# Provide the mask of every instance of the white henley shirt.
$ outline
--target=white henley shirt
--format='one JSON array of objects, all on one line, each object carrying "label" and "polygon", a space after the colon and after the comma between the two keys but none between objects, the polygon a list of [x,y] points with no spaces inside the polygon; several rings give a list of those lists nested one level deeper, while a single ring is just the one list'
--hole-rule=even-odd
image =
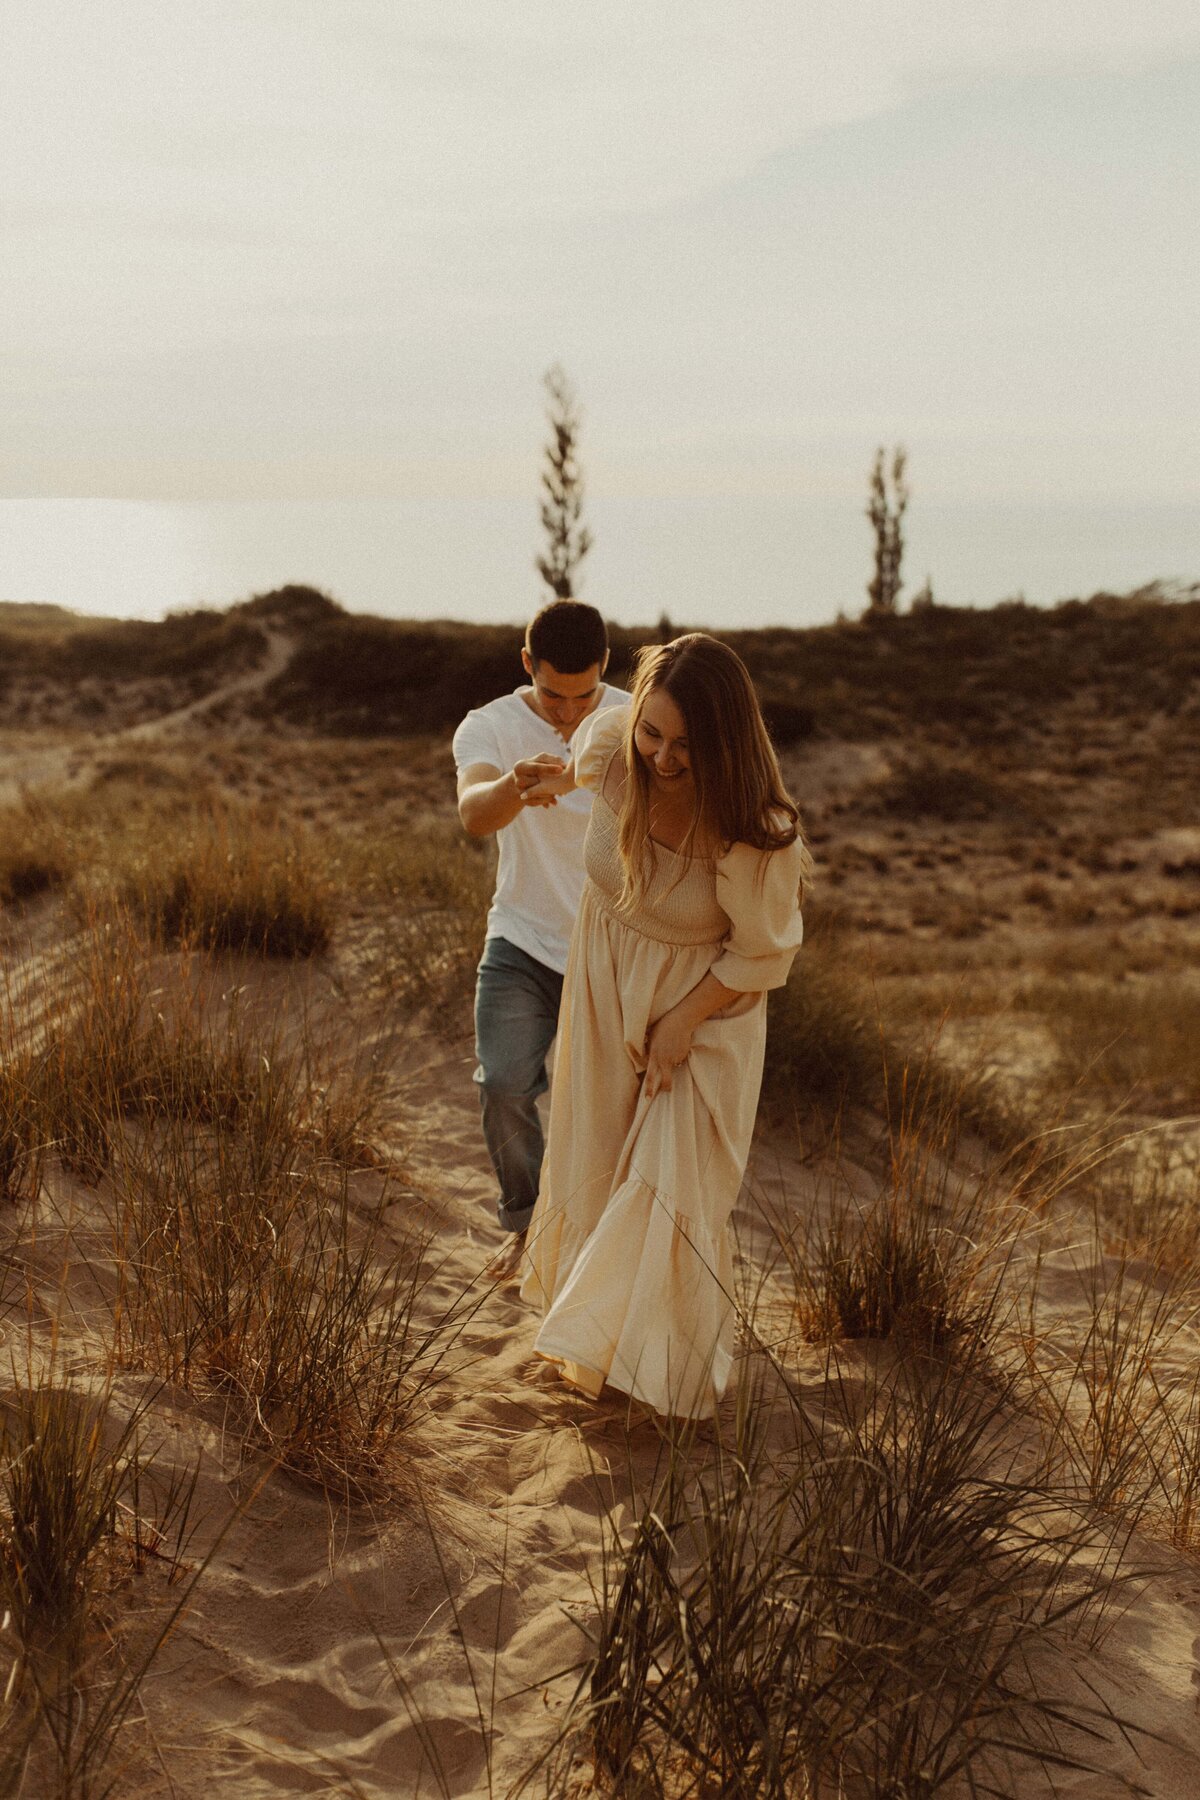
[{"label": "white henley shirt", "polygon": [[[586,789],[577,789],[550,807],[523,807],[509,824],[498,832],[498,875],[486,931],[487,938],[500,937],[558,973],[565,972],[569,942],[585,879],[583,847],[593,795]],[[573,752],[554,726],[532,710],[517,690],[468,713],[453,737],[453,751],[457,770],[484,763],[505,773],[517,762],[546,752],[568,760]],[[629,703],[629,693],[604,684],[594,711]],[[576,730],[582,730],[594,714],[589,713]]]}]

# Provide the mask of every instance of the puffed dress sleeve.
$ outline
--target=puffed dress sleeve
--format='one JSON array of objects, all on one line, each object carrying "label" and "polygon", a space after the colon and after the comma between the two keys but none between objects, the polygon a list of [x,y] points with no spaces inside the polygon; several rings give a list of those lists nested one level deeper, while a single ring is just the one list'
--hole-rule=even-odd
[{"label": "puffed dress sleeve", "polygon": [[800,898],[806,856],[800,839],[778,850],[763,852],[743,843],[737,843],[716,863],[716,890],[718,903],[730,919],[730,929],[711,971],[724,985],[737,992],[761,992],[784,985],[803,936]]},{"label": "puffed dress sleeve", "polygon": [[618,705],[597,711],[578,727],[572,741],[572,748],[575,780],[578,786],[596,790],[601,787],[611,757],[622,743],[629,714],[628,706]]}]

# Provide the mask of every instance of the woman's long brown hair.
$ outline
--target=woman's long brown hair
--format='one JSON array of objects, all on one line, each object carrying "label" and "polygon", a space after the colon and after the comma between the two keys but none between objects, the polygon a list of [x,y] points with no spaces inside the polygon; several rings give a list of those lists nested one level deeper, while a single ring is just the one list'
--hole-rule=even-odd
[{"label": "woman's long brown hair", "polygon": [[637,653],[625,743],[625,783],[619,818],[619,846],[624,872],[622,904],[632,904],[643,896],[649,879],[650,785],[646,767],[634,744],[636,727],[648,694],[661,690],[668,694],[683,715],[696,800],[695,814],[679,853],[684,859],[693,856],[698,835],[717,844],[721,855],[736,843],[746,843],[765,853],[782,848],[802,837],[798,809],[786,791],[749,674],[735,651],[706,634],[691,632],[665,645],[646,646]]}]

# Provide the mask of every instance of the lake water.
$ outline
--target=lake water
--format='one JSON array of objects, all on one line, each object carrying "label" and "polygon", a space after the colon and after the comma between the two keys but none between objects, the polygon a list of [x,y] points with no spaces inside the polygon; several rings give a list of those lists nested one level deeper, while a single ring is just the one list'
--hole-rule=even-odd
[{"label": "lake water", "polygon": [[[521,621],[543,598],[532,563],[539,544],[535,505],[529,500],[480,499],[175,503],[119,500],[24,499],[0,501],[0,599],[55,602],[83,611],[151,618],[182,607],[226,604],[287,582],[302,582],[329,590],[350,610],[410,618]],[[622,624],[652,624],[664,610],[677,622],[712,627],[815,624],[862,611],[871,560],[870,527],[854,502],[717,499],[598,500],[587,509],[597,543],[585,566],[581,594]],[[1104,589],[1120,593],[1155,579],[1200,579],[1200,503],[1152,506],[923,504],[916,498],[907,519],[906,597],[931,575],[936,598],[950,605],[987,605],[1019,593],[1037,605]]]}]

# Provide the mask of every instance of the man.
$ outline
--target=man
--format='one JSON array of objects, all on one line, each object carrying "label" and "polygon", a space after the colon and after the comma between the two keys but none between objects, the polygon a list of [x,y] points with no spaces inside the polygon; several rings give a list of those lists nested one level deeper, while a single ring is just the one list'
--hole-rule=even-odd
[{"label": "man", "polygon": [[475,1009],[477,1069],[484,1137],[500,1188],[497,1217],[514,1236],[509,1248],[514,1266],[537,1196],[544,1140],[535,1102],[548,1086],[545,1062],[556,1028],[570,936],[584,881],[582,851],[592,796],[580,789],[554,803],[525,799],[548,765],[563,767],[575,732],[584,719],[600,708],[629,703],[628,693],[603,683],[609,648],[604,621],[593,607],[574,600],[556,600],[540,610],[529,626],[520,658],[530,682],[468,714],[453,737],[460,818],[472,837],[499,836],[498,876],[477,983]]}]

